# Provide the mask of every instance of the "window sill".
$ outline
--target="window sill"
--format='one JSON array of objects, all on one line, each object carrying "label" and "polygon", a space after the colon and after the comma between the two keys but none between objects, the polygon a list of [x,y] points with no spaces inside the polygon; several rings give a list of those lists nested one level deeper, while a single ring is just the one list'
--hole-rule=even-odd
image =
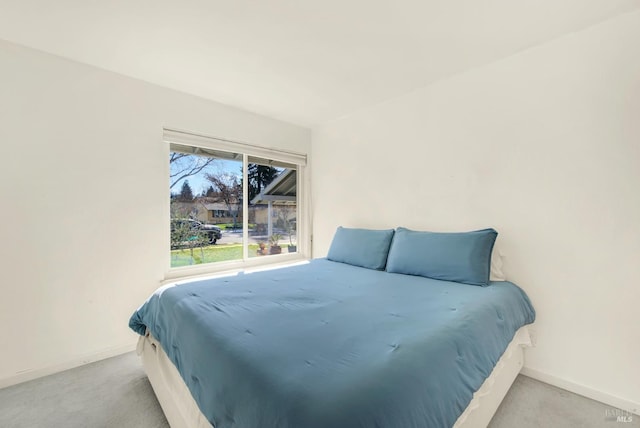
[{"label": "window sill", "polygon": [[256,271],[280,268],[298,264],[302,262],[308,262],[310,259],[299,253],[295,253],[252,258],[246,261],[241,260],[228,262],[223,262],[192,266],[173,268],[165,274],[165,278],[161,281],[161,285],[172,283],[202,279],[213,277],[233,275],[240,273],[249,273]]}]

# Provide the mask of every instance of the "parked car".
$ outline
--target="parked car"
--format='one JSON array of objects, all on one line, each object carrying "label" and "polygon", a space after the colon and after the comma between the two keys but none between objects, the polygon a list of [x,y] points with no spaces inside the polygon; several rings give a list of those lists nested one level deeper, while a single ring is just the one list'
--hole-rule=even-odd
[{"label": "parked car", "polygon": [[192,231],[194,235],[182,237],[182,240],[192,240],[201,237],[206,237],[207,242],[210,244],[216,244],[217,240],[222,238],[222,234],[221,229],[217,226],[203,223],[199,221],[191,219],[171,219],[171,233],[173,234],[180,230],[185,230]]}]

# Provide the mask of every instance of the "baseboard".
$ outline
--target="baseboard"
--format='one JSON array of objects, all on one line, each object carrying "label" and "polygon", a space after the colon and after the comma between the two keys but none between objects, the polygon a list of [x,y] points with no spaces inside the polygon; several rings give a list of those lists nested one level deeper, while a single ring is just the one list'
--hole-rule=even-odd
[{"label": "baseboard", "polygon": [[3,388],[60,372],[80,366],[129,352],[134,351],[136,346],[136,341],[129,344],[105,349],[95,353],[88,354],[57,364],[40,368],[28,370],[11,376],[0,379],[0,388]]},{"label": "baseboard", "polygon": [[579,384],[532,368],[522,367],[521,374],[568,391],[600,402],[635,414],[640,416],[640,403],[622,398],[600,391],[584,385]]}]

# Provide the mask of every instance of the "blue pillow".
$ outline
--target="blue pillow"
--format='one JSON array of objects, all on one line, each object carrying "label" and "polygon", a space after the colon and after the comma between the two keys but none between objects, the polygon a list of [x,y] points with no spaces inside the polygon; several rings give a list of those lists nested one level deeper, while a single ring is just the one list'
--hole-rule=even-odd
[{"label": "blue pillow", "polygon": [[389,249],[394,233],[394,229],[384,230],[377,230],[346,228],[339,226],[335,234],[326,259],[376,270],[384,270],[387,260]]},{"label": "blue pillow", "polygon": [[442,233],[413,231],[405,228],[398,228],[395,234],[388,257],[386,270],[389,272],[421,276],[437,279],[484,286],[489,284],[491,256],[497,233],[494,229],[489,229],[460,233]]}]

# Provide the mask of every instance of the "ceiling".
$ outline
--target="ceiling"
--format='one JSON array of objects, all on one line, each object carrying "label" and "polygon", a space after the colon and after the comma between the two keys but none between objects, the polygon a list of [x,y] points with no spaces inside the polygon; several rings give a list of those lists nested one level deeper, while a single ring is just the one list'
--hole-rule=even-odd
[{"label": "ceiling", "polygon": [[313,126],[338,118],[356,110],[426,85],[454,74],[506,57],[526,48],[640,8],[640,0],[386,0],[179,0],[0,0],[0,38],[164,86],[304,126]]}]

